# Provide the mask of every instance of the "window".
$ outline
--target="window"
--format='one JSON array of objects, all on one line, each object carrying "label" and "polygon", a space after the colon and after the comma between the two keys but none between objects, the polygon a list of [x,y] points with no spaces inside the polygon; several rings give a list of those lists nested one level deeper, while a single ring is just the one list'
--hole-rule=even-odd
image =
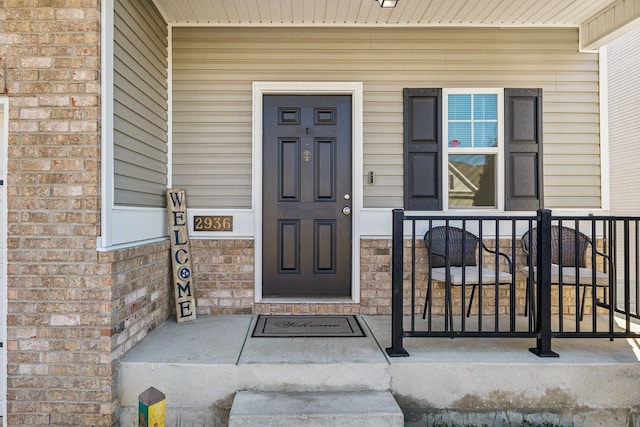
[{"label": "window", "polygon": [[502,106],[502,90],[483,90],[478,92],[466,90],[443,90],[443,115],[446,119],[443,138],[447,142],[443,157],[447,166],[442,168],[446,175],[443,179],[450,184],[444,193],[445,209],[459,209],[476,208],[493,209],[502,208],[503,200],[497,187],[502,180],[497,179],[503,169],[495,167],[501,163],[501,150],[503,145],[501,128]]},{"label": "window", "polygon": [[535,210],[543,207],[542,162],[542,89],[437,89],[406,88],[404,92],[404,197],[406,210]]}]

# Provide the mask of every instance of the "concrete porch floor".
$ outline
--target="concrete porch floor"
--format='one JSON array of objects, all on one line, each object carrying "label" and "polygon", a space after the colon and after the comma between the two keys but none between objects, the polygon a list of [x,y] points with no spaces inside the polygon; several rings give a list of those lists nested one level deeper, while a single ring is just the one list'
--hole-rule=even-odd
[{"label": "concrete porch floor", "polygon": [[235,315],[231,316],[200,316],[197,320],[181,324],[168,320],[126,355],[119,365],[120,426],[137,426],[138,395],[152,385],[166,394],[166,426],[226,426],[234,394],[240,390],[263,391],[390,391],[404,412],[405,426],[425,426],[440,422],[463,425],[516,426],[552,425],[597,426],[640,426],[640,340],[618,339],[612,342],[607,339],[554,339],[553,350],[560,354],[560,358],[539,358],[527,350],[535,344],[533,339],[481,338],[404,338],[404,346],[411,357],[389,358],[383,348],[390,346],[391,316],[358,316],[367,337],[359,338],[254,338],[250,336],[257,316]]}]

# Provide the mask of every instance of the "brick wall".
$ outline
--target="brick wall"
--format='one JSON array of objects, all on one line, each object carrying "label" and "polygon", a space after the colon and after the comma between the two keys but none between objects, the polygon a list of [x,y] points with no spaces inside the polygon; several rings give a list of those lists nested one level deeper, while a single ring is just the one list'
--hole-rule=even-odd
[{"label": "brick wall", "polygon": [[110,341],[111,350],[108,359],[103,355],[110,364],[110,373],[111,401],[104,404],[110,404],[112,417],[110,422],[116,422],[118,413],[118,361],[133,347],[175,312],[169,247],[171,243],[167,241],[122,250],[99,253],[99,262],[103,264],[107,275],[103,280],[104,285],[110,289],[111,302],[101,306],[105,313],[111,313],[110,321],[100,331],[101,336]]},{"label": "brick wall", "polygon": [[[390,239],[362,239],[361,244],[361,292],[360,313],[371,315],[391,315],[391,267],[392,243]],[[421,312],[424,306],[428,277],[428,259],[423,241],[416,241],[415,285],[416,311]],[[516,309],[518,314],[524,314],[526,287],[526,277],[522,270],[527,261],[518,241],[517,254],[514,263],[516,267]],[[409,240],[404,241],[404,273],[403,304],[405,313],[411,313],[411,244]],[[565,285],[562,292],[562,312],[566,315],[576,315],[576,293],[574,285]],[[433,315],[443,315],[445,292],[443,282],[433,282],[433,304],[432,311]],[[495,297],[495,287],[487,286],[483,291],[483,315],[494,315]],[[502,285],[499,289],[499,314],[509,313],[509,289]],[[559,286],[552,286],[552,314],[559,314],[561,310]],[[462,306],[461,297],[461,287],[452,287],[453,309],[455,314],[459,314]],[[501,251],[510,253],[511,240],[500,240]],[[491,266],[494,261],[494,255],[487,253],[483,260],[484,266]],[[585,314],[591,314],[590,299],[590,290],[588,290]],[[488,240],[484,242],[491,249],[495,249],[495,241]],[[469,286],[465,299],[465,305],[469,301],[471,290]],[[477,308],[472,307],[472,314],[477,313]],[[601,308],[600,312],[604,313],[607,311]],[[477,295],[473,301],[477,304]],[[505,264],[503,270],[507,270]]]},{"label": "brick wall", "polygon": [[[391,314],[391,267],[392,243],[390,239],[363,239],[361,246],[361,314]],[[416,310],[421,312],[424,306],[428,277],[428,259],[423,240],[418,240],[416,244],[415,259],[415,286]],[[411,243],[408,239],[404,241],[404,277],[403,281],[404,313],[410,313],[411,307]],[[444,315],[444,299],[445,295],[443,283],[439,282],[433,282],[432,298],[433,302],[432,314],[437,315]],[[519,314],[524,312],[525,298],[524,298],[526,282],[523,274],[518,274],[516,283],[517,289],[516,303]],[[491,307],[495,298],[495,287],[487,286],[483,293],[483,300],[486,304],[483,314],[494,314]],[[500,313],[508,313],[509,307],[509,291],[504,287],[500,287],[499,294],[500,301],[499,308]],[[454,303],[454,313],[459,314],[461,305],[461,287],[452,287],[452,296]],[[485,266],[490,266],[494,261],[491,254],[487,254],[483,261]],[[511,246],[509,240],[500,241],[500,246],[503,251]],[[518,265],[524,265],[524,255],[519,253]],[[470,297],[471,287],[468,287],[465,299],[468,303]],[[489,248],[495,248],[494,242],[485,241]],[[472,313],[478,311],[472,308]]]},{"label": "brick wall", "polygon": [[254,299],[254,240],[191,240],[192,264],[194,271],[194,279],[196,290],[197,314],[244,314],[251,313]]},{"label": "brick wall", "polygon": [[100,109],[100,8],[98,0],[35,1],[31,0],[2,0],[0,12],[0,51],[6,83],[1,85],[9,99],[9,136],[7,190],[8,194],[8,366],[8,424],[25,426],[52,425],[112,425],[114,421],[114,372],[112,360],[112,338],[103,332],[112,328],[112,290],[111,265],[100,263],[95,241],[100,229],[99,205],[100,149],[99,125]]},{"label": "brick wall", "polygon": [[[391,239],[361,239],[361,269],[360,273],[361,285],[361,300],[359,304],[347,303],[254,303],[254,253],[252,240],[192,240],[191,245],[198,310],[198,314],[274,314],[278,313],[291,314],[345,314],[386,315],[391,314]],[[416,300],[421,311],[426,293],[427,273],[427,260],[423,242],[418,240],[416,254]],[[442,314],[444,305],[444,289],[442,283],[435,282],[434,287],[434,314]],[[410,312],[410,264],[405,263],[405,311]],[[522,312],[524,305],[524,280],[522,276],[518,282],[518,304]],[[500,311],[505,314],[508,310],[508,290],[500,289],[501,304]],[[487,302],[494,297],[494,287],[486,287],[483,297]],[[410,241],[405,241],[405,260],[409,260],[411,256]],[[460,299],[460,289],[454,289],[453,297]],[[484,264],[489,266],[492,260],[488,254]],[[508,241],[502,241],[500,247],[507,247]],[[467,300],[471,294],[468,290]]]},{"label": "brick wall", "polygon": [[361,300],[360,305],[362,314],[372,315],[381,314],[391,314],[391,265],[392,243],[390,239],[361,239],[361,254],[360,258],[361,266]]},{"label": "brick wall", "polygon": [[112,316],[110,327],[102,329],[101,334],[112,338],[111,362],[116,362],[128,351],[175,312],[173,288],[171,270],[171,261],[169,249],[170,243],[166,241],[117,251],[103,252],[99,254],[100,259],[110,270],[110,286],[112,294],[112,302],[108,310]]}]

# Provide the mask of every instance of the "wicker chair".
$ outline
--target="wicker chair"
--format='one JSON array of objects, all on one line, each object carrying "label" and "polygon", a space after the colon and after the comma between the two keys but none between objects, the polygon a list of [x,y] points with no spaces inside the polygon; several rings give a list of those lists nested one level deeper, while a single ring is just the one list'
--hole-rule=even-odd
[{"label": "wicker chair", "polygon": [[[448,307],[451,326],[452,324],[452,309],[451,286],[473,285],[466,316],[469,317],[476,288],[480,284],[485,285],[512,284],[512,263],[510,257],[504,253],[489,249],[477,236],[470,232],[456,227],[448,226],[439,226],[429,229],[424,236],[424,241],[428,252],[429,268],[428,283],[423,315],[425,319],[427,310],[431,295],[433,279],[445,283],[445,303]],[[482,252],[497,254],[505,258],[508,265],[508,272],[502,271],[498,268],[480,268],[478,260],[480,253],[478,246],[482,246]]]},{"label": "wicker chair", "polygon": [[[610,284],[610,274],[592,269],[587,267],[586,251],[590,245],[597,255],[603,257],[609,265],[608,272],[613,272],[614,265],[609,255],[598,250],[593,243],[591,238],[577,230],[567,227],[551,226],[551,284],[556,285],[578,285],[583,288],[582,296],[579,311],[579,319],[583,320],[586,292],[587,286],[592,286],[595,277],[595,286],[606,289]],[[537,281],[537,269],[535,265],[537,261],[537,229],[533,228],[522,236],[521,241],[523,250],[528,259],[527,266],[523,269],[527,277],[527,308],[532,283]],[[607,303],[597,301],[597,305],[609,308]],[[529,273],[533,270],[533,274]]]}]

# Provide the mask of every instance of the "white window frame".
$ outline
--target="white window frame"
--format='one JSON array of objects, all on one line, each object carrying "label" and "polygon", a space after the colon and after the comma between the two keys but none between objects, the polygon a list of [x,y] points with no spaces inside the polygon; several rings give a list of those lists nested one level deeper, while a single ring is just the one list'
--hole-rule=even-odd
[{"label": "white window frame", "polygon": [[[505,148],[504,127],[504,88],[442,88],[442,175],[441,179],[443,195],[443,211],[448,212],[503,212],[505,208],[505,199],[504,195],[505,189],[504,152]],[[449,147],[448,122],[448,95],[468,95],[488,94],[497,96],[497,146],[477,148],[471,147],[461,147],[455,148]],[[496,154],[496,207],[450,208],[449,203],[449,181],[448,160],[450,154]]]}]

